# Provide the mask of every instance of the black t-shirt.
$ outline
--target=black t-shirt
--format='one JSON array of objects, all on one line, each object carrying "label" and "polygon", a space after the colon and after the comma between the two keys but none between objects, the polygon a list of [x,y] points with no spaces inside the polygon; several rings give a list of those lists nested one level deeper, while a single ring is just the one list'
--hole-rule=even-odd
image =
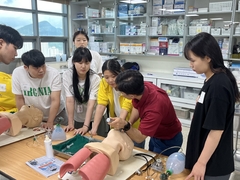
[{"label": "black t-shirt", "polygon": [[206,171],[205,175],[212,176],[220,176],[229,174],[234,171],[233,148],[233,121],[235,106],[235,101],[234,90],[231,83],[229,79],[225,73],[217,73],[212,76],[207,82],[205,82],[199,94],[200,96],[195,108],[194,116],[192,120],[190,131],[188,137],[187,147],[186,154],[186,169],[192,169],[194,165],[197,161],[203,149],[205,142],[210,130],[224,130],[223,134],[217,147],[207,164]]}]

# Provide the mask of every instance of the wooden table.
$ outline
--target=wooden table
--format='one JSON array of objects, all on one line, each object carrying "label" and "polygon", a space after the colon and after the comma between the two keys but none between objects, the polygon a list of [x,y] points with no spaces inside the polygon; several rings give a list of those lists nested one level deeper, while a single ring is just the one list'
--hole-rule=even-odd
[{"label": "wooden table", "polygon": [[[53,180],[57,180],[58,178],[58,173],[54,175],[47,178],[45,178],[45,177],[28,166],[24,163],[32,159],[46,155],[45,154],[45,150],[43,140],[44,142],[44,135],[42,134],[38,136],[37,141],[39,142],[33,143],[33,137],[17,142],[1,147],[0,148],[0,170],[18,180],[40,180],[44,179]],[[171,179],[178,180],[184,180],[187,175],[190,173],[186,170],[180,174],[171,176],[170,180]],[[146,175],[147,176],[146,172],[140,176],[134,175],[129,178],[131,180],[145,180]],[[72,137],[73,136],[73,132],[69,132],[68,134],[67,132],[67,139]],[[98,136],[94,136],[94,138],[99,139],[103,139],[102,137]],[[53,144],[57,144],[61,142],[62,141],[54,141]],[[61,159],[63,158],[57,157],[61,160],[66,161],[66,159]],[[154,178],[159,180],[159,174],[157,174],[158,178]],[[140,149],[144,152],[145,151],[146,153],[146,150]]]}]

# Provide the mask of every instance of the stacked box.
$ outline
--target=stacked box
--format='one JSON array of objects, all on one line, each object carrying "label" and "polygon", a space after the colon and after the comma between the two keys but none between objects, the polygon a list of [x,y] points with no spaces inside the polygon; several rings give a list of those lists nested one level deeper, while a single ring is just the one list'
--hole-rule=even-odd
[{"label": "stacked box", "polygon": [[223,41],[221,50],[223,58],[226,59],[230,58],[229,57],[229,45],[230,47],[229,43],[229,39],[228,38],[224,38]]},{"label": "stacked box", "polygon": [[168,27],[167,25],[160,25],[159,27],[158,25],[157,34],[160,35],[167,35]]},{"label": "stacked box", "polygon": [[159,18],[157,17],[152,17],[152,25],[150,26],[154,27],[158,27],[159,23]]},{"label": "stacked box", "polygon": [[100,14],[99,10],[98,9],[88,8],[87,9],[87,16],[85,17],[89,18],[90,17],[99,18]]},{"label": "stacked box", "polygon": [[118,17],[124,17],[128,16],[128,12],[129,6],[127,3],[119,3],[118,8]]},{"label": "stacked box", "polygon": [[150,50],[149,51],[154,53],[155,55],[159,54],[159,42],[157,38],[153,38],[155,39],[151,39],[150,42]]},{"label": "stacked box", "polygon": [[120,43],[120,53],[127,54],[131,53],[130,52],[130,44],[128,43]]},{"label": "stacked box", "polygon": [[89,42],[103,42],[103,37],[97,36],[89,36]]},{"label": "stacked box", "polygon": [[159,55],[167,55],[168,49],[168,38],[166,37],[160,37],[158,38],[159,44]]},{"label": "stacked box", "polygon": [[164,4],[164,0],[153,0],[153,5],[152,9],[153,7],[152,11],[153,13],[151,14],[156,15],[162,15],[162,5]]},{"label": "stacked box", "polygon": [[130,54],[142,54],[143,52],[143,44],[141,43],[130,43]]},{"label": "stacked box", "polygon": [[90,49],[94,51],[101,52],[100,47],[103,45],[101,43],[103,42],[90,42],[88,43],[89,49]]},{"label": "stacked box", "polygon": [[173,8],[173,4],[165,4],[163,5],[163,9],[167,9],[164,11],[163,10],[163,15],[169,14],[173,14],[173,10],[172,12]]},{"label": "stacked box", "polygon": [[209,12],[214,12],[227,11],[231,11],[232,9],[232,1],[225,1],[223,2],[215,2],[209,3]]},{"label": "stacked box", "polygon": [[164,3],[164,5],[172,5],[176,2],[173,0],[165,0]]},{"label": "stacked box", "polygon": [[153,15],[162,15],[163,11],[163,9],[162,5],[157,5],[153,6],[153,11],[152,9]]},{"label": "stacked box", "polygon": [[174,4],[174,9],[178,11],[174,11],[174,14],[182,13],[185,12],[185,4]]},{"label": "stacked box", "polygon": [[220,35],[221,33],[221,28],[211,28],[211,35]]},{"label": "stacked box", "polygon": [[161,5],[161,7],[164,3],[164,0],[153,0],[153,6],[156,6]]}]

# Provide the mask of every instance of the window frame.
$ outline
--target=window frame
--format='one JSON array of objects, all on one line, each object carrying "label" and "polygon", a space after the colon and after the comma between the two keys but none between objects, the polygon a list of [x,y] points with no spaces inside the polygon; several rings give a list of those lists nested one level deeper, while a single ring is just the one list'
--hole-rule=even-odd
[{"label": "window frame", "polygon": [[[66,53],[68,57],[69,53],[70,55],[68,45],[69,47],[69,31],[68,27],[69,23],[69,5],[64,3],[62,3],[62,11],[61,13],[57,12],[53,12],[40,10],[38,12],[37,5],[37,0],[31,0],[32,5],[32,9],[25,9],[21,8],[4,6],[0,6],[1,11],[2,10],[11,11],[16,11],[20,12],[31,13],[32,14],[33,30],[33,36],[22,36],[24,42],[32,42],[33,44],[33,48],[37,49],[41,51],[41,42],[62,42],[63,44],[63,51],[65,55]],[[62,24],[63,32],[63,36],[40,36],[39,33],[38,14],[59,16],[63,18],[63,26]],[[46,57],[44,54],[46,62],[52,62],[56,61],[54,57]]]}]

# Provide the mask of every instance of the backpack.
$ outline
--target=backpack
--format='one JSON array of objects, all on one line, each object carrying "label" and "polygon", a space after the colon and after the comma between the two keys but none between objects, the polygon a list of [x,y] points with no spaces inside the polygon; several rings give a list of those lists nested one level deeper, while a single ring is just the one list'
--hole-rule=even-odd
[{"label": "backpack", "polygon": [[123,70],[125,70],[130,69],[139,71],[140,69],[139,64],[135,62],[127,62],[122,65]]}]

